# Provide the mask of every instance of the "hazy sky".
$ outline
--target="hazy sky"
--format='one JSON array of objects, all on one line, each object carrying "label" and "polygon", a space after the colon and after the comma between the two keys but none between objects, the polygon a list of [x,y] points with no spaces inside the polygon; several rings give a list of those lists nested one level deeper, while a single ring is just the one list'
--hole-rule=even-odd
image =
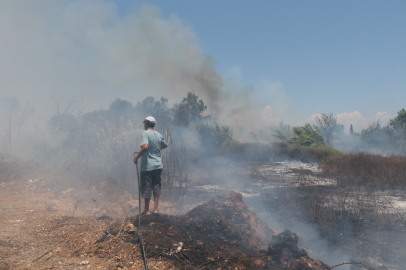
[{"label": "hazy sky", "polygon": [[[294,107],[302,113],[310,115],[321,112],[348,113],[359,111],[365,117],[373,118],[378,112],[387,112],[392,119],[398,110],[406,106],[406,1],[342,1],[181,1],[164,1],[143,1],[161,8],[165,17],[174,14],[191,26],[197,34],[204,52],[213,56],[217,61],[217,71],[224,76],[230,68],[237,67],[241,70],[241,83],[254,86],[255,91],[267,91],[261,88],[261,81],[279,82],[284,93],[294,101]],[[116,0],[120,12],[124,17],[129,10],[131,1]]]},{"label": "hazy sky", "polygon": [[10,106],[16,106],[14,123],[18,123],[25,105],[27,114],[37,114],[45,120],[53,111],[46,108],[53,105],[49,97],[55,93],[83,99],[88,110],[107,106],[117,96],[134,102],[148,95],[169,97],[172,102],[177,102],[189,91],[196,92],[220,118],[246,122],[246,117],[256,118],[261,125],[274,124],[282,120],[293,125],[303,124],[319,112],[331,112],[338,115],[339,122],[345,124],[347,131],[350,123],[354,124],[355,131],[359,131],[370,122],[379,118],[384,122],[396,116],[396,112],[406,107],[406,1],[208,1],[125,1],[121,0],[85,1],[27,1],[12,0],[0,2],[0,121],[5,122],[8,118]]}]

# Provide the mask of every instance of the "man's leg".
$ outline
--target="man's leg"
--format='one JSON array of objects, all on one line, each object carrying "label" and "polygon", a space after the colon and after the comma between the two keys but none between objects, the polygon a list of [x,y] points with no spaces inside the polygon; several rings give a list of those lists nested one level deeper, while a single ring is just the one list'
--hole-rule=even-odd
[{"label": "man's leg", "polygon": [[149,208],[150,198],[144,198],[144,203],[145,203],[143,215],[147,215],[151,214],[149,210]]},{"label": "man's leg", "polygon": [[143,216],[150,215],[149,208],[150,199],[152,190],[151,189],[152,184],[151,182],[151,178],[148,172],[144,171],[142,171],[141,174],[141,197],[145,198],[144,199],[144,210],[142,214],[140,215]]},{"label": "man's leg", "polygon": [[159,198],[161,191],[161,177],[162,169],[158,169],[153,171],[153,177],[152,182],[153,186],[154,204],[154,208],[153,212],[156,214],[160,213],[159,212],[158,208]]},{"label": "man's leg", "polygon": [[153,212],[155,213],[159,213],[158,208],[158,206],[159,196],[154,196],[154,208]]}]

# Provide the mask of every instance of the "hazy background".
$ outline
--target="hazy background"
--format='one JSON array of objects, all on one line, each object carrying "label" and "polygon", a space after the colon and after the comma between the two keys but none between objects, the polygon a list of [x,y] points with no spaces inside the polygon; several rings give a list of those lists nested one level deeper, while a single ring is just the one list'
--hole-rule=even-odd
[{"label": "hazy background", "polygon": [[135,102],[149,95],[158,98],[163,95],[169,99],[169,105],[178,102],[189,92],[195,92],[209,107],[207,113],[225,124],[236,122],[249,128],[278,123],[283,120],[293,125],[303,124],[319,112],[331,112],[337,115],[339,123],[344,125],[347,133],[351,122],[356,133],[378,118],[383,122],[395,116],[406,96],[404,75],[406,70],[405,2],[399,1],[384,2],[376,1],[305,2],[295,1],[258,1],[254,3],[241,1],[170,2],[164,1],[1,1],[0,6],[0,117],[2,134],[7,133],[11,107],[12,125],[18,126],[23,118],[22,129],[45,123],[53,113],[51,95],[57,95],[81,101],[85,112],[107,106],[117,97]]}]

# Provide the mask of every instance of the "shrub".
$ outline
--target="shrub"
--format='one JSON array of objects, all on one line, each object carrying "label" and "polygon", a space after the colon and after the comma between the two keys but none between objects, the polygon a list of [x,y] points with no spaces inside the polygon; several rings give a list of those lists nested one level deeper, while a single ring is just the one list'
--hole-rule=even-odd
[{"label": "shrub", "polygon": [[201,148],[207,152],[211,152],[214,150],[218,150],[221,146],[235,142],[233,138],[233,132],[231,127],[225,125],[219,126],[216,122],[214,126],[206,124],[201,124],[196,126],[196,129]]}]

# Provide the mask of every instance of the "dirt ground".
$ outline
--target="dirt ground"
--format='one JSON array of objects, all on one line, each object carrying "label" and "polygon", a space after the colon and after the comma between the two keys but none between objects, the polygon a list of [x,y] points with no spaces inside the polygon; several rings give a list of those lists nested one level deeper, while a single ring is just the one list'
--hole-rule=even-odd
[{"label": "dirt ground", "polygon": [[[60,191],[49,183],[45,177],[27,181],[28,182],[14,181],[0,184],[0,269],[116,269],[120,264],[120,257],[125,249],[125,254],[131,254],[131,261],[134,269],[144,269],[138,245],[123,242],[119,236],[111,240],[114,250],[108,250],[108,258],[96,257],[86,253],[87,248],[103,236],[109,224],[116,222],[121,222],[138,208],[138,200],[134,200],[130,194],[123,191],[120,197],[115,201],[108,200],[103,194],[94,190],[78,191],[71,188]],[[164,269],[165,261],[150,261],[152,269]],[[113,218],[100,220],[96,218],[107,214]],[[170,212],[171,208],[163,204],[162,211]]]},{"label": "dirt ground", "polygon": [[[25,181],[12,181],[0,184],[0,270],[17,269],[145,269],[136,230],[138,220],[135,214],[138,208],[138,200],[127,191],[117,190],[106,195],[105,190],[92,188],[78,190],[51,185],[52,181],[44,178]],[[168,202],[163,202],[160,206],[160,216],[151,215],[141,219],[141,233],[144,239],[149,269],[321,269],[329,268],[319,261],[314,261],[308,257],[306,251],[297,249],[297,236],[289,231],[278,234],[269,228],[250,211],[243,201],[241,194],[232,192],[230,196],[223,194],[183,215],[176,215],[176,209]]]}]

